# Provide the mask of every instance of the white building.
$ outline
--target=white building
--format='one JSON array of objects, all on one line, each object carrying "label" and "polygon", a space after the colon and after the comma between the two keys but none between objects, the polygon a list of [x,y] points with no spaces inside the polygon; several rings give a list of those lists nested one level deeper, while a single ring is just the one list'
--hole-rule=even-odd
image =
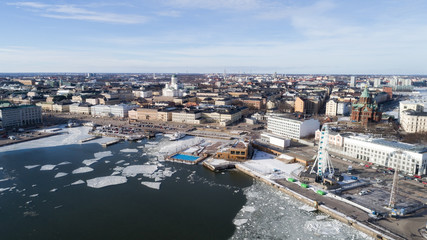
[{"label": "white building", "polygon": [[166,84],[165,88],[163,88],[162,93],[163,96],[172,97],[180,97],[184,96],[184,92],[181,88],[177,80],[177,79],[176,75],[172,75],[170,84]]},{"label": "white building", "polygon": [[356,81],[355,76],[351,76],[350,81],[350,87],[355,87],[356,85]]},{"label": "white building", "polygon": [[417,174],[419,175],[426,174],[427,162],[427,147],[423,146],[418,146],[399,142],[389,141],[382,139],[375,139],[365,135],[355,136],[345,137],[344,141],[343,154],[360,160],[374,163],[386,167],[395,168],[399,167],[399,170],[408,174]]},{"label": "white building", "polygon": [[314,135],[315,131],[319,129],[320,125],[319,120],[311,119],[307,120],[294,118],[283,116],[269,116],[267,123],[267,130],[272,133],[281,137],[285,137],[293,139],[299,139],[310,136],[310,135]]},{"label": "white building", "polygon": [[0,108],[0,127],[3,128],[17,127],[34,125],[42,123],[42,114],[41,107],[33,105],[23,105],[19,106],[6,107]]},{"label": "white building", "polygon": [[84,104],[74,103],[76,104],[71,104],[69,107],[69,112],[72,113],[81,114],[90,115],[91,113],[91,106],[88,104],[82,103]]},{"label": "white building", "polygon": [[290,140],[289,138],[266,132],[262,133],[261,134],[261,141],[267,143],[281,148],[285,148],[290,146]]},{"label": "white building", "polygon": [[325,115],[330,116],[344,115],[348,115],[350,113],[351,105],[349,102],[338,102],[337,100],[333,99],[332,99],[328,101],[326,105],[326,110]]},{"label": "white building", "polygon": [[333,99],[329,100],[326,104],[326,110],[325,115],[330,116],[336,116],[337,114],[337,108],[338,104],[336,100]]},{"label": "white building", "polygon": [[134,105],[119,104],[121,105],[96,105],[91,107],[91,114],[92,116],[111,117],[115,117],[124,118],[128,117],[128,111],[132,109],[138,107]]},{"label": "white building", "polygon": [[376,88],[381,86],[381,79],[379,78],[375,78],[374,81],[374,87],[376,87]]},{"label": "white building", "polygon": [[403,130],[408,133],[423,133],[421,132],[427,133],[427,112],[418,111],[412,110],[404,110],[400,116],[400,123]]},{"label": "white building", "polygon": [[134,97],[139,98],[151,98],[153,95],[152,91],[138,90],[134,90],[133,93]]},{"label": "white building", "polygon": [[413,102],[405,101],[401,101],[399,104],[399,120],[400,124],[401,122],[400,118],[401,120],[403,113],[403,111],[409,110],[413,110],[416,112],[423,112],[424,110],[424,105],[423,103]]},{"label": "white building", "polygon": [[350,114],[351,110],[351,103],[347,102],[338,102],[337,107],[337,115],[341,115],[346,116]]}]

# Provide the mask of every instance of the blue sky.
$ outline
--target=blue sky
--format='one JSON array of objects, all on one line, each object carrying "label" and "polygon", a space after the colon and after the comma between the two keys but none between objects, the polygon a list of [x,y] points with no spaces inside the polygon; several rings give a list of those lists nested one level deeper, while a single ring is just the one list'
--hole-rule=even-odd
[{"label": "blue sky", "polygon": [[421,0],[348,0],[161,0],[140,0],[104,1],[72,0],[11,1],[5,0],[0,2],[0,72],[174,72],[178,73],[193,72],[207,73],[218,72],[265,73],[384,74],[427,74],[427,1]]}]

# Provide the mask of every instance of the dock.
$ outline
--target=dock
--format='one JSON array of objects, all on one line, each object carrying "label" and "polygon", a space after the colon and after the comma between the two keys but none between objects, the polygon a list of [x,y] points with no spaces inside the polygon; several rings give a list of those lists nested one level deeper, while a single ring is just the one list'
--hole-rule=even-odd
[{"label": "dock", "polygon": [[107,147],[118,143],[124,140],[122,139],[116,139],[109,142],[105,143],[102,144],[103,147]]},{"label": "dock", "polygon": [[84,143],[90,141],[100,138],[100,136],[93,136],[82,140],[80,140],[80,143]]},{"label": "dock", "polygon": [[235,167],[235,163],[233,162],[220,159],[209,159],[203,162],[203,166],[214,172],[216,172],[229,169],[234,169]]}]

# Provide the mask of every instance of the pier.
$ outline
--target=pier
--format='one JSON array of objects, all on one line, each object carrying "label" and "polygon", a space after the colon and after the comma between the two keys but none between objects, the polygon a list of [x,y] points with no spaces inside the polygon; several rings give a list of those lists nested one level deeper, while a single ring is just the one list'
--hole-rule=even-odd
[{"label": "pier", "polygon": [[110,141],[106,143],[103,143],[102,145],[103,147],[107,147],[118,143],[124,140],[122,139],[116,139],[111,141]]},{"label": "pier", "polygon": [[100,138],[100,136],[93,136],[82,140],[80,140],[80,143],[84,143],[90,141]]}]

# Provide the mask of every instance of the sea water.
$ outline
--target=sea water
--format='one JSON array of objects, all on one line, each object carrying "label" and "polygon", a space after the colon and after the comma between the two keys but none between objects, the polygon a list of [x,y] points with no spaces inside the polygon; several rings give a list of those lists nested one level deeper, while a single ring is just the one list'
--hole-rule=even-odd
[{"label": "sea water", "polygon": [[124,142],[105,148],[98,143],[75,144],[84,134],[84,128],[70,130],[68,134],[0,148],[0,239],[230,239],[314,239],[318,238],[345,239],[364,239],[365,235],[337,221],[328,219],[316,220],[316,214],[306,212],[298,208],[303,205],[280,192],[237,171],[231,171],[221,174],[211,172],[200,165],[193,166],[163,161],[164,154],[204,140],[197,138],[189,137],[173,142],[160,136],[153,140],[138,143]]}]

